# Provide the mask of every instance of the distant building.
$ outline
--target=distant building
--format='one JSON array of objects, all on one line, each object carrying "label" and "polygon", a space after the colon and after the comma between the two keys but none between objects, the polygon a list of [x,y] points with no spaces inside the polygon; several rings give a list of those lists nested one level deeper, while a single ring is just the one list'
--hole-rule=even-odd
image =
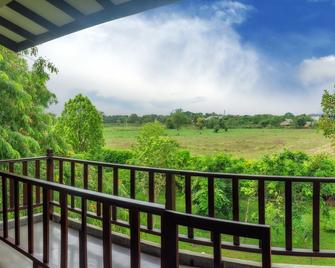
[{"label": "distant building", "polygon": [[287,127],[287,126],[291,126],[293,124],[293,120],[291,119],[285,119],[284,121],[280,123],[280,126]]},{"label": "distant building", "polygon": [[309,121],[307,121],[304,126],[304,128],[309,128],[313,126],[313,122]]},{"label": "distant building", "polygon": [[318,121],[321,117],[321,115],[311,115],[311,117],[314,121]]}]

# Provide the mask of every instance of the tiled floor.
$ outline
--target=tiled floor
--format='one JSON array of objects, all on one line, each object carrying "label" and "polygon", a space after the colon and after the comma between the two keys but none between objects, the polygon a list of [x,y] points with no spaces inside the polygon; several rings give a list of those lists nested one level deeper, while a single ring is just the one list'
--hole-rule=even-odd
[{"label": "tiled floor", "polygon": [[[31,261],[2,242],[0,242],[0,268],[11,268],[32,267],[32,263]],[[60,245],[60,225],[50,222],[50,267],[59,267]],[[88,261],[89,267],[103,267],[102,258],[102,241],[92,236],[88,236]],[[72,229],[69,229],[69,252],[68,250],[69,258],[68,266],[72,268],[79,267],[78,233],[78,232]],[[129,257],[129,250],[127,249],[113,244],[112,251],[113,267],[120,268],[124,268],[129,267],[130,262]],[[36,256],[42,257],[42,223],[36,223],[34,230],[35,248]],[[141,267],[148,268],[155,268],[160,267],[160,259],[142,253],[142,258]],[[21,241],[22,245],[27,245],[27,226],[21,226]],[[10,229],[10,236],[14,236],[14,231]]]}]

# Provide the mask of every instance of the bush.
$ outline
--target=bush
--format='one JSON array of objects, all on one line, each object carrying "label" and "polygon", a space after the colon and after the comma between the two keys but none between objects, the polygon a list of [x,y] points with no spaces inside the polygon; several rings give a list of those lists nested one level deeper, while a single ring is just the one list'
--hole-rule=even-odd
[{"label": "bush", "polygon": [[101,156],[102,154],[102,161],[111,163],[126,164],[130,161],[129,160],[133,157],[133,152],[129,150],[113,150],[104,148],[102,151]]}]

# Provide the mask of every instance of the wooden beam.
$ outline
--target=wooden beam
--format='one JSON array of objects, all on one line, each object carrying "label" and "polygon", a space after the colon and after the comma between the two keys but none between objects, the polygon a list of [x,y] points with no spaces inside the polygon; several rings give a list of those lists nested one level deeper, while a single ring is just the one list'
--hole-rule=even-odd
[{"label": "wooden beam", "polygon": [[27,39],[31,39],[30,40],[34,39],[35,35],[28,31],[11,22],[4,18],[0,16],[0,25],[1,25],[11,31]]},{"label": "wooden beam", "polygon": [[0,44],[14,51],[17,51],[17,43],[12,40],[8,38],[3,35],[0,34]]},{"label": "wooden beam", "polygon": [[52,5],[65,13],[71,17],[75,19],[79,19],[84,17],[84,15],[78,10],[63,0],[45,0]]},{"label": "wooden beam", "polygon": [[49,30],[56,30],[58,27],[49,21],[39,15],[31,10],[27,8],[21,4],[15,1],[13,1],[7,4],[7,6],[13,10],[34,22],[45,28]]},{"label": "wooden beam", "polygon": [[96,0],[96,2],[97,2],[105,9],[112,7],[110,6],[114,6],[114,5],[110,0]]}]

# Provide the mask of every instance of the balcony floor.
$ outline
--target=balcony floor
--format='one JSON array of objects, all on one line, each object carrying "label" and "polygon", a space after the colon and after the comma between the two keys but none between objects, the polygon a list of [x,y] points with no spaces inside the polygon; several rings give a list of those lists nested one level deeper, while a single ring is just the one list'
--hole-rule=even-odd
[{"label": "balcony floor", "polygon": [[[28,267],[32,267],[32,263],[30,260],[2,242],[0,242],[0,268],[4,267],[9,268]],[[52,222],[50,222],[50,267],[59,267],[60,245],[60,225]],[[88,235],[88,242],[87,246],[88,250],[88,261],[89,267],[103,267],[102,259],[102,240],[96,238]],[[79,266],[78,232],[70,228],[68,238],[69,243],[68,252],[68,260],[69,258],[68,266],[72,268]],[[113,244],[112,251],[113,267],[122,268],[130,267],[129,249]],[[42,223],[36,223],[34,227],[35,249],[36,255],[42,259]],[[142,254],[141,259],[141,267],[150,268],[155,268],[160,267],[160,259],[146,254]],[[27,226],[21,226],[21,245],[27,245]],[[10,237],[14,237],[14,231],[12,228],[9,232]]]}]

